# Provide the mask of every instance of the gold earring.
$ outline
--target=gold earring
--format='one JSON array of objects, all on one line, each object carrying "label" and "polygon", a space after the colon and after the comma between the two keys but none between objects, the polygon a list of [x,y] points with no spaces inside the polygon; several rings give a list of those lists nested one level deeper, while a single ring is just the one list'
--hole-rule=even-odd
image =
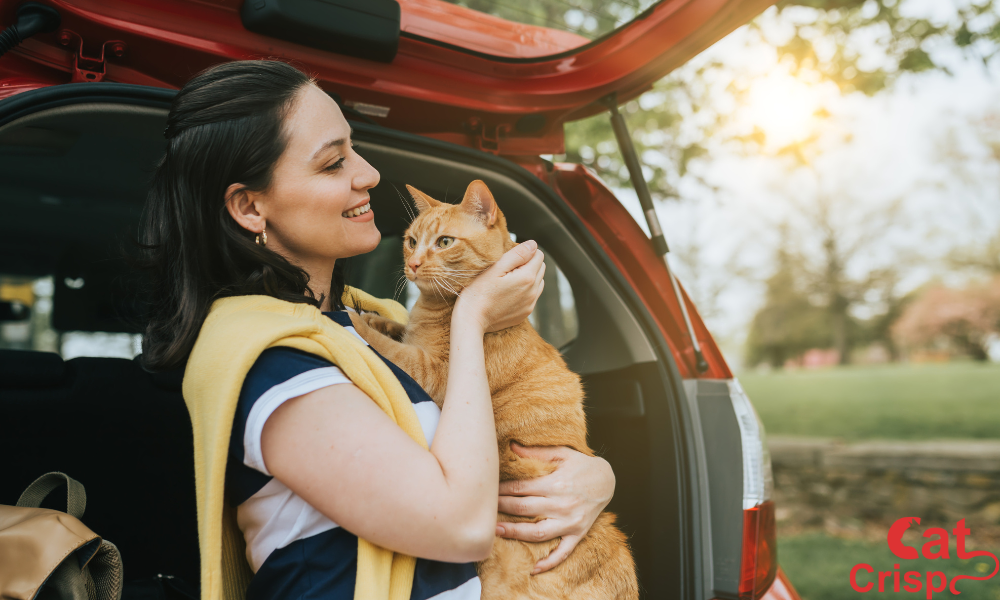
[{"label": "gold earring", "polygon": [[267,240],[266,232],[266,228],[263,228],[261,234],[256,235],[255,243],[262,246],[266,246]]}]

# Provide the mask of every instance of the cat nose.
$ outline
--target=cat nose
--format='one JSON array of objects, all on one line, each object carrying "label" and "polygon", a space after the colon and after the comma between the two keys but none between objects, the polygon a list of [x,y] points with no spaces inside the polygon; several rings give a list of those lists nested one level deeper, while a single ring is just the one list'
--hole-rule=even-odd
[{"label": "cat nose", "polygon": [[420,261],[416,260],[410,260],[407,264],[415,273],[419,267],[421,263]]}]

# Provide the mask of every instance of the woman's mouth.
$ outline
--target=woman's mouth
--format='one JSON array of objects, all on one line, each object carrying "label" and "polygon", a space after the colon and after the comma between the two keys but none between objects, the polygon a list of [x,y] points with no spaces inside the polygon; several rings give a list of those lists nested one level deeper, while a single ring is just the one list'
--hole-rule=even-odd
[{"label": "woman's mouth", "polygon": [[349,218],[357,217],[364,214],[369,212],[371,210],[370,201],[362,206],[361,206],[342,213],[342,217]]}]

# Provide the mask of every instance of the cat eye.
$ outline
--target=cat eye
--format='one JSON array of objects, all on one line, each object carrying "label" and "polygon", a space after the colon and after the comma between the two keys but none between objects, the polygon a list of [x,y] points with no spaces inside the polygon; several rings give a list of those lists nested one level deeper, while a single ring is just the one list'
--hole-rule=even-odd
[{"label": "cat eye", "polygon": [[438,239],[437,244],[440,248],[446,248],[452,245],[454,238],[446,236],[443,236]]},{"label": "cat eye", "polygon": [[407,241],[408,247],[412,249],[416,247],[416,242],[415,238],[409,237],[408,236]]}]

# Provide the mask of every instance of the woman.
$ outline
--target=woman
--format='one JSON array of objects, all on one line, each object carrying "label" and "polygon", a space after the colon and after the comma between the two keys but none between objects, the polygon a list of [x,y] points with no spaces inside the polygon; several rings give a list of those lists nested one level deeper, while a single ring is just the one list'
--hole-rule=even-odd
[{"label": "woman", "polygon": [[[612,496],[615,481],[607,462],[564,448],[517,448],[519,454],[556,461],[556,472],[540,479],[499,486],[494,424],[483,359],[483,333],[508,327],[528,317],[541,290],[544,265],[533,241],[516,246],[465,290],[454,308],[447,398],[441,411],[401,370],[393,369],[415,409],[430,449],[419,446],[333,363],[292,348],[269,348],[260,354],[242,382],[230,440],[225,486],[247,544],[247,556],[255,573],[248,598],[353,597],[358,537],[403,554],[418,557],[411,598],[475,598],[480,592],[472,563],[488,557],[495,534],[535,542],[562,536],[561,544],[535,567],[535,574],[553,568],[566,558]],[[168,149],[154,176],[143,224],[148,264],[153,274],[153,312],[144,340],[144,359],[151,370],[175,367],[186,363],[214,300],[234,296],[261,295],[316,307],[344,328],[351,325],[343,301],[342,259],[372,251],[380,241],[368,193],[379,181],[379,173],[352,149],[350,128],[336,103],[302,72],[278,61],[241,61],[220,65],[195,76],[175,97],[167,120]],[[538,523],[496,524],[496,509],[505,513],[543,518]]]}]

